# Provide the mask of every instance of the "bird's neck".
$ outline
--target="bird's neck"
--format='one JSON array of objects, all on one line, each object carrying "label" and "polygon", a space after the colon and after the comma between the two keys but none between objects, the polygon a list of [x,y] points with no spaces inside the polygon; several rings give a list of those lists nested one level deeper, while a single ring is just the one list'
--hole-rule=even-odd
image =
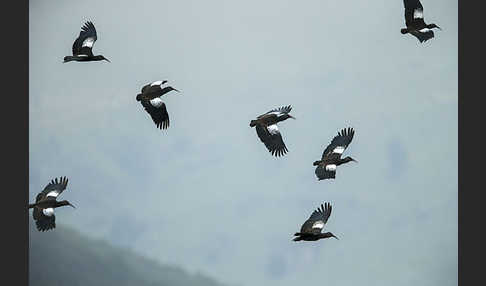
[{"label": "bird's neck", "polygon": [[348,157],[341,159],[335,164],[338,165],[339,165],[352,161],[352,159]]},{"label": "bird's neck", "polygon": [[280,122],[285,120],[289,117],[284,116],[280,116],[276,118],[276,122]]},{"label": "bird's neck", "polygon": [[328,232],[324,233],[319,234],[319,238],[329,238],[333,236]]},{"label": "bird's neck", "polygon": [[69,203],[65,201],[63,201],[57,202],[57,200],[53,207],[55,208],[63,206],[69,205]]}]

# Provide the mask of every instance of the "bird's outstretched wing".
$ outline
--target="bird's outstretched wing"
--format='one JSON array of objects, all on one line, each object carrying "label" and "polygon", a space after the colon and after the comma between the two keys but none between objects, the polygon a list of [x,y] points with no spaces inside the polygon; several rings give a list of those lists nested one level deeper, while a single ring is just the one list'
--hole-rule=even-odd
[{"label": "bird's outstretched wing", "polygon": [[[42,209],[38,207],[34,207],[33,214],[33,219],[35,220],[36,226],[39,231],[44,231],[52,229],[56,227],[55,221],[55,217],[54,212],[52,208],[46,209]],[[45,215],[48,214],[50,215]]]},{"label": "bird's outstretched wing", "polygon": [[159,129],[166,129],[168,128],[170,123],[169,119],[169,115],[167,111],[165,103],[161,102],[159,106],[157,107],[156,107],[152,105],[150,100],[146,99],[141,99],[141,103],[145,109],[150,115],[153,121]]},{"label": "bird's outstretched wing", "polygon": [[427,28],[425,28],[419,31],[415,31],[409,32],[414,36],[422,43],[434,37],[434,32],[431,30]]},{"label": "bird's outstretched wing", "polygon": [[421,24],[425,25],[423,18],[423,7],[419,0],[404,0],[405,14],[405,21],[407,26],[409,26],[415,24]]},{"label": "bird's outstretched wing", "polygon": [[277,115],[278,116],[284,114],[288,114],[292,109],[293,108],[289,105],[287,106],[285,106],[277,108],[271,110],[266,113],[259,116],[256,118],[260,118],[266,115],[273,114]]},{"label": "bird's outstretched wing", "polygon": [[315,171],[316,177],[317,175],[318,180],[331,179],[335,179],[336,171],[336,165],[331,164],[327,165],[326,165],[321,164],[316,167]]},{"label": "bird's outstretched wing", "polygon": [[47,184],[43,191],[42,191],[38,194],[36,198],[36,202],[38,202],[45,199],[54,199],[54,200],[66,189],[68,182],[68,178],[64,177],[60,177],[59,179],[57,178],[53,179],[49,184]]},{"label": "bird's outstretched wing", "polygon": [[305,221],[301,228],[300,233],[309,233],[316,234],[321,233],[322,230],[324,226],[327,222],[329,218],[331,213],[332,207],[327,201],[323,206],[321,203],[321,208],[313,211],[313,212],[309,218]]},{"label": "bird's outstretched wing", "polygon": [[94,44],[97,39],[97,35],[96,30],[92,22],[88,20],[81,29],[80,33],[78,37],[74,42],[72,48],[72,52],[74,56],[85,55],[92,56],[92,48]]},{"label": "bird's outstretched wing", "polygon": [[287,153],[288,150],[284,143],[281,135],[276,124],[270,125],[266,127],[263,125],[257,123],[256,128],[257,135],[267,148],[269,152],[273,155],[277,157],[282,156]]},{"label": "bird's outstretched wing", "polygon": [[340,158],[342,154],[351,142],[354,136],[354,129],[349,127],[343,129],[332,139],[331,143],[327,146],[322,155],[321,161],[322,160],[333,158]]}]

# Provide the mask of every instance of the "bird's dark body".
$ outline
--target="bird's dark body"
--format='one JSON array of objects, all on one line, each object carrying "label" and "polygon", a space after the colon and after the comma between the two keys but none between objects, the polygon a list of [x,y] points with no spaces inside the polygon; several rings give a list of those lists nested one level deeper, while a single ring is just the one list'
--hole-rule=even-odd
[{"label": "bird's dark body", "polygon": [[290,118],[289,115],[286,114],[281,116],[278,116],[274,114],[265,114],[255,119],[257,120],[253,120],[250,122],[250,126],[253,127],[258,124],[260,124],[266,127],[267,126],[272,125]]},{"label": "bird's dark body", "polygon": [[29,204],[29,208],[31,208],[36,207],[41,209],[52,208],[56,208],[58,207],[70,205],[71,204],[67,201],[66,200],[62,201],[57,201],[54,199],[46,199],[42,200],[33,204]]},{"label": "bird's dark body", "polygon": [[90,62],[94,61],[107,60],[102,56],[93,56],[89,57],[85,56],[65,56],[63,60],[64,63],[72,61],[85,62]]},{"label": "bird's dark body", "polygon": [[332,233],[328,232],[324,233],[320,233],[316,234],[310,233],[295,233],[294,236],[298,236],[294,238],[293,241],[302,241],[300,240],[307,241],[316,241],[322,239],[333,237]]},{"label": "bird's dark body", "polygon": [[151,100],[157,97],[160,97],[173,90],[175,90],[173,87],[169,86],[165,87],[161,89],[161,88],[157,86],[153,86],[145,89],[141,93],[136,96],[136,100],[138,101],[145,100]]}]

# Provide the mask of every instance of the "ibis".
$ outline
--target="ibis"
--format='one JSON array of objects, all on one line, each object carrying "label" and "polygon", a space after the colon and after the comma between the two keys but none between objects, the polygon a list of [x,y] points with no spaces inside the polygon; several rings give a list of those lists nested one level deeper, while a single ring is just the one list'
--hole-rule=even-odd
[{"label": "ibis", "polygon": [[254,120],[251,120],[250,127],[255,127],[257,135],[264,144],[270,153],[275,156],[278,157],[285,155],[288,151],[288,150],[283,140],[277,125],[277,123],[285,120],[289,118],[295,119],[296,118],[289,114],[292,108],[290,105],[272,109],[266,113],[259,116]]},{"label": "ibis", "polygon": [[93,55],[92,48],[97,39],[97,33],[94,25],[90,20],[84,24],[78,37],[74,42],[72,46],[72,52],[73,56],[64,56],[64,63],[72,61],[84,62],[105,60],[111,62],[102,55]]},{"label": "ibis", "polygon": [[322,155],[321,160],[315,161],[312,165],[316,166],[315,173],[318,179],[319,180],[330,179],[334,179],[337,167],[342,164],[352,161],[357,162],[356,160],[348,156],[342,159],[341,157],[343,153],[351,142],[353,138],[355,133],[353,128],[348,127],[348,128],[343,129],[332,139],[331,143],[327,146]]},{"label": "ibis", "polygon": [[45,231],[56,228],[55,220],[54,209],[63,206],[69,206],[74,207],[68,200],[57,201],[57,197],[66,189],[68,183],[68,179],[65,177],[58,178],[53,179],[36,197],[36,202],[32,204],[29,204],[29,209],[33,208],[33,219],[35,220],[36,226],[39,231]]},{"label": "ibis", "polygon": [[414,36],[422,43],[434,37],[434,33],[432,29],[435,28],[442,29],[435,24],[426,24],[424,20],[423,11],[423,7],[419,0],[404,0],[405,16],[406,28],[401,28],[401,33],[404,34],[410,33]]},{"label": "ibis", "polygon": [[151,117],[157,128],[162,129],[167,129],[169,126],[169,115],[165,104],[162,100],[162,96],[171,91],[181,92],[171,86],[167,85],[167,80],[162,81],[156,81],[146,85],[141,89],[141,93],[136,96],[136,100],[140,101],[146,112],[150,114]]},{"label": "ibis", "polygon": [[323,206],[321,203],[321,208],[313,211],[311,215],[304,223],[301,227],[300,232],[295,233],[294,236],[293,241],[316,241],[320,239],[328,238],[333,237],[339,239],[334,234],[330,232],[326,232],[322,233],[322,231],[329,218],[331,214],[332,206],[327,201]]}]

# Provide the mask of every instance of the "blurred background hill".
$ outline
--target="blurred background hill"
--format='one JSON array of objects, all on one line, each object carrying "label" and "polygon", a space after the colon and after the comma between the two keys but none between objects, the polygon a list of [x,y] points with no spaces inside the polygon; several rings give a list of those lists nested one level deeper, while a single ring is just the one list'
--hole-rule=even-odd
[{"label": "blurred background hill", "polygon": [[132,251],[113,246],[102,240],[91,239],[70,228],[61,225],[56,227],[55,231],[41,233],[36,230],[34,225],[30,224],[29,286],[42,286],[46,285],[53,286],[61,285],[80,286],[100,285],[135,286],[169,285],[174,286],[224,286],[216,281],[200,273],[192,274],[176,266],[164,265],[136,254]]}]

